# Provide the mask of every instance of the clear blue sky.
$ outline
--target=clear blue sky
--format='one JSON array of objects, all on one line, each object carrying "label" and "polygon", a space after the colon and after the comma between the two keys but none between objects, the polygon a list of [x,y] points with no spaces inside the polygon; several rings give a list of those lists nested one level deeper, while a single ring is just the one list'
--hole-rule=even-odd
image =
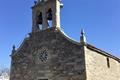
[{"label": "clear blue sky", "polygon": [[[64,7],[61,11],[61,25],[64,30],[69,36],[78,41],[79,41],[80,35],[80,31],[83,27],[85,29],[87,40],[87,42],[96,46],[96,47],[111,53],[116,56],[119,57],[120,57],[120,0],[63,0],[62,2],[64,3]],[[11,54],[12,46],[14,44],[18,47],[22,41],[29,32],[31,32],[32,22],[31,24],[32,20],[31,16],[32,16],[30,7],[33,5],[34,0],[0,0],[0,67],[7,66],[9,67],[10,63],[10,59],[9,55]]]}]

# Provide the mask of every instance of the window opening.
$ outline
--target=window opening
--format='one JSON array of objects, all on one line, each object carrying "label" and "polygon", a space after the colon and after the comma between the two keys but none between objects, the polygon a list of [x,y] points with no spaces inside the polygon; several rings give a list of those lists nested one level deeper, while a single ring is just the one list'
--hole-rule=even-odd
[{"label": "window opening", "polygon": [[107,60],[107,67],[110,68],[110,61],[108,57]]}]

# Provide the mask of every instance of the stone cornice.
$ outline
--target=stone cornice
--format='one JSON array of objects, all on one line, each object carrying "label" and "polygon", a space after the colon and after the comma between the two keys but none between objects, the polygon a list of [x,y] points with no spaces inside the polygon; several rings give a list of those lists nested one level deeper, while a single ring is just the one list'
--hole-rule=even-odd
[{"label": "stone cornice", "polygon": [[86,47],[91,50],[95,51],[107,57],[109,57],[113,59],[114,59],[120,63],[120,59],[118,57],[111,55],[111,54],[104,51],[93,46],[94,45],[86,44]]}]

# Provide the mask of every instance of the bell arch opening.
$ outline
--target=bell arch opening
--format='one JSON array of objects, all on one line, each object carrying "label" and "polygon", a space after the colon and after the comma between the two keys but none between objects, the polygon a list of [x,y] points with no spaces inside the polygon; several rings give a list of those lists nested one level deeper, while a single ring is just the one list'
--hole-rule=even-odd
[{"label": "bell arch opening", "polygon": [[48,9],[47,14],[47,19],[48,27],[52,27],[53,25],[52,26],[53,20],[52,16],[53,18],[52,13],[52,9],[50,9],[52,8]]},{"label": "bell arch opening", "polygon": [[37,25],[40,31],[41,29],[42,31],[43,25],[43,23],[42,12],[39,12],[38,16],[37,17]]}]

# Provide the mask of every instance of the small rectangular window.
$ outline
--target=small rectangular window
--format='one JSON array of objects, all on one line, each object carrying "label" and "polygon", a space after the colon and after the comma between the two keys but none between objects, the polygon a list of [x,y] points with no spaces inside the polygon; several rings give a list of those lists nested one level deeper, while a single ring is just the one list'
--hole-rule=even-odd
[{"label": "small rectangular window", "polygon": [[108,57],[107,60],[107,67],[110,68],[110,61]]}]

